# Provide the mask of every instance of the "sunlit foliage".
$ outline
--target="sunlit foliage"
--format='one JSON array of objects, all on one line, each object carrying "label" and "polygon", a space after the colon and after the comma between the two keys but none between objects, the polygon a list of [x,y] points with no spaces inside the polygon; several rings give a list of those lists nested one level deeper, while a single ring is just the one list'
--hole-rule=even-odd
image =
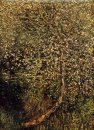
[{"label": "sunlit foliage", "polygon": [[[0,107],[4,108],[4,112],[0,110],[1,118],[2,116],[0,123],[4,122],[2,115],[5,116],[6,120],[5,121],[11,118],[11,114],[7,119],[5,112],[7,107],[9,111],[14,109],[17,113],[17,117],[19,114],[19,122],[22,120],[31,118],[44,112],[53,105],[53,104],[60,95],[60,60],[62,60],[63,67],[63,71],[65,84],[65,90],[64,101],[60,112],[63,112],[66,114],[72,113],[71,122],[72,122],[72,126],[71,130],[76,130],[79,126],[75,123],[82,123],[85,118],[87,116],[87,120],[94,115],[94,102],[93,104],[94,96],[94,89],[93,91],[94,83],[94,19],[93,10],[91,2],[76,2],[78,3],[70,2],[55,2],[47,3],[39,2],[41,3],[29,2],[8,2],[1,0],[0,5],[1,10],[0,13],[0,98]],[[59,113],[57,118],[55,119],[56,123],[61,121],[68,117],[61,118]],[[56,127],[61,130],[63,128],[57,124]],[[92,121],[90,118],[90,125]],[[50,129],[54,128],[50,126]],[[79,130],[82,128],[80,126]],[[80,115],[78,114],[80,111]],[[65,124],[67,123],[65,120]]]}]

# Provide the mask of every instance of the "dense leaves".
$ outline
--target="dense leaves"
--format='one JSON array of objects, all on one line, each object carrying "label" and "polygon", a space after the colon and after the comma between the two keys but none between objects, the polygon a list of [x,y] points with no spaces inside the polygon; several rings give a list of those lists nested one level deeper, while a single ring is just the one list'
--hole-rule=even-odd
[{"label": "dense leaves", "polygon": [[[0,14],[0,77],[0,107],[6,110],[2,111],[1,109],[0,113],[2,114],[8,109],[8,111],[13,110],[17,111],[19,116],[20,120],[28,119],[44,112],[53,105],[53,104],[59,96],[61,91],[60,80],[60,60],[62,63],[62,76],[64,79],[65,85],[64,92],[65,90],[64,101],[60,113],[65,112],[65,117],[61,117],[59,113],[55,121],[61,123],[63,119],[67,124],[66,118],[68,121],[71,119],[73,125],[71,130],[75,130],[75,126],[78,122],[82,123],[86,116],[88,121],[94,114],[94,102],[93,104],[94,96],[94,89],[93,91],[94,83],[94,22],[93,11],[91,2],[83,2],[79,3],[71,2],[55,2],[47,3],[39,2],[41,3],[29,2],[18,2],[12,3],[6,2],[2,0],[0,4],[1,9]],[[68,118],[68,120],[66,116],[67,113],[72,114],[72,117]],[[54,129],[52,125],[47,129]],[[57,125],[58,129],[62,127]],[[4,117],[7,120],[10,116],[10,114],[8,118]],[[80,112],[80,118],[78,113]],[[2,117],[1,122],[3,122]],[[3,115],[6,116],[6,113]],[[80,126],[76,126],[77,128]],[[91,119],[90,123],[91,125]]]}]

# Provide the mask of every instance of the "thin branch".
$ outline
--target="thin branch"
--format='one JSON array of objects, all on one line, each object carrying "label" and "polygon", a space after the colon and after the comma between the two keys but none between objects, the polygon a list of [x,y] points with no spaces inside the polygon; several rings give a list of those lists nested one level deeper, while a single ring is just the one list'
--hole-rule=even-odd
[{"label": "thin branch", "polygon": [[62,97],[60,96],[57,101],[51,109],[49,110],[44,114],[43,114],[38,117],[36,117],[32,120],[30,120],[26,122],[21,123],[22,128],[23,127],[28,127],[26,128],[33,126],[35,126],[43,122],[48,118],[49,118],[52,113],[54,113],[61,104],[62,102]]}]

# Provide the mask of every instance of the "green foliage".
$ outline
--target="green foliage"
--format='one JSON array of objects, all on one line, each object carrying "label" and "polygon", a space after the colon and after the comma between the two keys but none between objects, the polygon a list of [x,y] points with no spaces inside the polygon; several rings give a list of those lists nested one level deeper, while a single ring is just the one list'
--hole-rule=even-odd
[{"label": "green foliage", "polygon": [[91,100],[89,99],[87,100],[86,100],[81,109],[82,112],[81,113],[83,118],[87,119],[86,120],[91,117],[94,113],[94,103],[92,99]]},{"label": "green foliage", "polygon": [[[53,105],[52,102],[57,100],[60,95],[60,60],[65,63],[64,72],[65,89],[66,93],[64,101],[62,106],[63,108],[60,112],[57,117],[55,116],[56,127],[50,124],[48,129],[63,129],[62,126],[58,126],[58,123],[62,124],[63,119],[65,124],[69,123],[65,120],[68,120],[73,130],[77,128],[74,127],[80,127],[76,124],[79,124],[86,116],[89,120],[94,113],[93,105],[94,90],[93,92],[94,82],[94,76],[93,72],[94,60],[94,30],[93,26],[94,22],[94,18],[92,14],[93,9],[91,7],[91,2],[81,3],[66,2],[46,3],[38,3],[32,2],[24,3],[26,2],[10,3],[6,2],[2,0],[0,4],[1,9],[0,16],[1,20],[0,25],[0,85],[0,97],[1,95],[0,103],[0,107],[6,110],[0,110],[1,120],[0,122],[5,124],[4,128],[5,130],[11,127],[11,129],[17,129],[12,125],[15,124],[14,118],[11,114],[6,112],[7,106],[9,111],[15,109],[15,113],[19,115],[20,120],[26,116],[34,116],[43,113],[47,104],[45,99],[47,99],[49,106]],[[60,54],[60,49],[64,55],[62,56]],[[21,105],[22,109],[18,108],[19,104]],[[63,110],[65,115],[61,117]],[[46,129],[45,125],[42,129]],[[5,103],[3,106],[3,100]],[[70,119],[70,115],[73,114]],[[51,119],[53,123],[54,119]],[[43,105],[44,99],[45,101]],[[19,113],[21,112],[21,116]],[[70,122],[72,122],[72,126]],[[69,120],[72,119],[72,121]]]},{"label": "green foliage", "polygon": [[0,127],[4,130],[17,130],[19,127],[19,122],[18,124],[17,120],[13,114],[13,113],[8,112],[3,109],[0,108]]}]

